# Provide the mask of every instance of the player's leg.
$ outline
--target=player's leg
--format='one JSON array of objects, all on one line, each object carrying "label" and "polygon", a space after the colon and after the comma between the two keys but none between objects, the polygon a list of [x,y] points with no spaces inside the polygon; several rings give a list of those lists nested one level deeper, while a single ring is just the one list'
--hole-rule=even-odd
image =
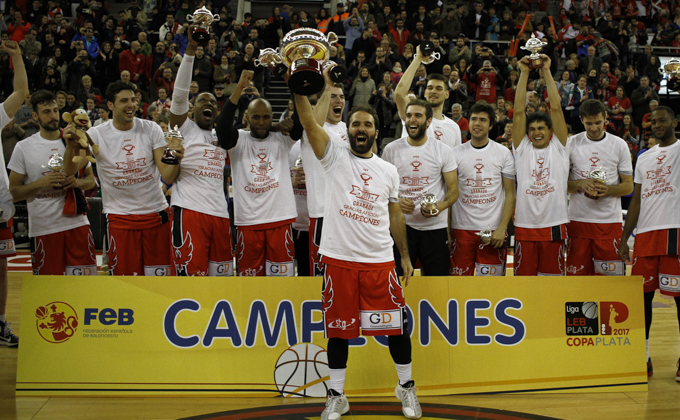
[{"label": "player's leg", "polygon": [[540,242],[521,240],[516,240],[515,244],[514,267],[514,276],[536,276],[538,272],[539,255],[538,254]]},{"label": "player's leg", "polygon": [[208,276],[234,276],[233,266],[234,266],[233,260],[232,237],[231,232],[230,219],[213,216],[205,216],[211,219],[211,226],[212,234],[210,242],[210,252],[208,266]]},{"label": "player's leg", "polygon": [[620,237],[618,238],[612,238],[596,240],[592,240],[593,252],[593,261],[595,274],[598,275],[625,276],[626,268],[625,264],[618,256],[618,251],[621,241]]},{"label": "player's leg", "polygon": [[[407,245],[412,266],[416,267],[417,260],[420,258],[420,236],[418,231],[406,225],[407,233]],[[403,272],[401,265],[401,256],[395,240],[393,247],[393,253],[397,275],[402,278]],[[423,275],[422,264],[421,265],[421,275]],[[448,255],[448,248],[447,250],[447,257]]]},{"label": "player's leg", "polygon": [[31,250],[31,256],[33,271],[34,275],[64,275],[66,267],[65,255],[66,251],[65,232],[58,232],[51,234],[30,238]]},{"label": "player's leg", "polygon": [[212,226],[206,224],[205,215],[191,210],[178,207],[173,207],[173,219],[171,232],[172,236],[172,257],[173,263],[177,276],[203,276],[208,275],[208,268],[210,241],[210,236],[212,232]]},{"label": "player's leg", "polygon": [[470,276],[474,275],[475,263],[478,248],[481,243],[479,239],[469,238],[465,238],[465,231],[451,230],[450,261],[450,265],[449,274],[453,276]]},{"label": "player's leg", "polygon": [[8,294],[7,261],[7,257],[0,257],[0,345],[4,346],[13,347],[18,346],[19,338],[15,335],[6,319],[6,306]]},{"label": "player's leg", "polygon": [[567,276],[588,276],[593,275],[593,271],[592,244],[593,240],[585,238],[569,237],[567,241]]},{"label": "player's leg", "polygon": [[265,230],[256,230],[237,227],[236,232],[237,237],[236,246],[237,265],[239,276],[265,276]]},{"label": "player's leg", "polygon": [[649,338],[653,315],[652,304],[655,292],[659,285],[659,256],[643,257],[638,257],[634,256],[631,275],[636,276],[643,276],[645,325],[646,343],[646,355],[648,376],[653,376],[653,367],[651,361],[649,349]]},{"label": "player's leg", "polygon": [[445,228],[435,230],[420,232],[419,239],[419,256],[421,263],[421,275],[430,276],[445,276],[449,275],[450,261],[449,257],[450,253],[447,243],[449,239]]},{"label": "player's leg", "polygon": [[172,224],[170,219],[158,226],[140,231],[141,233],[144,275],[149,276],[170,276],[174,274],[172,258]]},{"label": "player's leg", "polygon": [[490,245],[485,245],[482,249],[476,248],[475,267],[476,265],[475,274],[477,276],[505,276],[507,260],[507,238],[504,246],[500,248],[495,248]]},{"label": "player's leg", "polygon": [[64,247],[65,253],[65,271],[67,275],[71,275],[94,276],[98,275],[95,246],[93,237],[89,225],[79,227],[69,230],[63,232],[64,243],[69,245]]},{"label": "player's leg", "polygon": [[297,271],[297,276],[310,276],[310,269],[311,265],[310,261],[309,244],[310,240],[308,231],[304,231],[293,229],[293,234]]},{"label": "player's leg", "polygon": [[323,276],[324,270],[324,265],[320,260],[320,256],[318,252],[320,244],[323,224],[323,218],[310,218],[309,235],[309,248],[310,270],[310,275],[315,276]]},{"label": "player's leg", "polygon": [[565,261],[564,254],[564,240],[557,240],[555,241],[547,241],[537,242],[539,258],[537,276],[563,276],[564,274]]},{"label": "player's leg", "polygon": [[141,231],[126,230],[113,228],[109,225],[107,228],[109,271],[109,275],[144,275],[144,269],[142,253],[142,235]]},{"label": "player's leg", "polygon": [[[676,308],[679,325],[680,327],[680,260],[677,255],[667,255],[659,257],[659,282],[660,292],[665,295],[673,296],[676,304]],[[680,382],[680,359],[678,362],[678,369],[675,380]]]},{"label": "player's leg", "polygon": [[292,228],[290,224],[265,230],[265,276],[294,276],[295,272],[294,268],[295,254],[294,242],[292,232]]}]

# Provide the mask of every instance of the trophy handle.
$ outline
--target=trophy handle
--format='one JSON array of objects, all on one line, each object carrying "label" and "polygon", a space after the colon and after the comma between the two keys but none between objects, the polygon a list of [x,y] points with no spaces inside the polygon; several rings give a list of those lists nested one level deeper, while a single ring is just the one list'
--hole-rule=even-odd
[{"label": "trophy handle", "polygon": [[330,46],[332,46],[336,44],[339,40],[338,35],[333,32],[329,32],[326,36],[326,38]]}]

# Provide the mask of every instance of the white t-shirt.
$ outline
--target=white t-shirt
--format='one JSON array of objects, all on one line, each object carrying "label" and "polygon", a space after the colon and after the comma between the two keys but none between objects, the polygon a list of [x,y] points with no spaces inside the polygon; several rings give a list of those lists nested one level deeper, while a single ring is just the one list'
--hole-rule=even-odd
[{"label": "white t-shirt", "polygon": [[641,185],[641,202],[637,230],[638,234],[649,231],[676,228],[680,228],[680,173],[680,141],[676,141],[672,146],[664,147],[654,146],[639,157],[635,170],[634,183]]},{"label": "white t-shirt", "polygon": [[346,261],[364,263],[381,263],[393,261],[393,241],[390,235],[389,202],[398,202],[399,184],[399,176],[394,166],[374,155],[370,158],[364,158],[354,155],[350,149],[330,140],[321,162],[326,172],[326,210],[319,253],[330,258]]},{"label": "white t-shirt", "polygon": [[[569,153],[570,161],[570,169],[569,180],[575,180],[588,179],[590,171],[597,170],[601,165],[607,176],[607,185],[617,185],[619,181],[619,174],[633,176],[633,171],[629,148],[624,140],[607,132],[601,141],[593,141],[587,138],[587,134],[583,132],[570,137]],[[583,193],[572,193],[569,202],[568,216],[570,220],[591,223],[622,223],[621,197],[600,197],[596,199],[587,198]]]},{"label": "white t-shirt", "polygon": [[99,126],[90,128],[88,132],[94,143],[99,145],[99,153],[96,157],[97,161],[97,170],[102,190],[103,212],[107,214],[132,215],[140,215],[160,212],[168,207],[160,182],[161,176],[154,159],[154,149],[165,148],[167,144],[162,130],[156,122],[134,118],[134,125],[131,130],[121,131],[115,128],[112,120]]},{"label": "white t-shirt", "polygon": [[[47,188],[38,192],[31,198],[27,199],[27,204],[29,216],[29,237],[41,236],[69,230],[89,224],[87,215],[64,216],[63,210],[66,200],[67,192],[61,188]],[[18,174],[24,175],[24,186],[33,182],[52,172],[49,168],[41,167],[47,164],[51,156],[58,152],[63,157],[65,153],[65,146],[61,140],[45,140],[39,132],[17,143],[8,166],[10,170]]]},{"label": "white t-shirt", "polygon": [[218,146],[216,134],[212,131],[202,129],[193,121],[187,119],[179,130],[183,137],[184,155],[180,165],[180,172],[174,184],[172,194],[171,205],[218,217],[229,218],[228,210],[224,190],[224,168],[227,151]]},{"label": "white t-shirt", "polygon": [[452,207],[451,218],[451,228],[461,230],[477,230],[486,229],[489,224],[495,230],[501,221],[505,197],[503,185],[503,178],[514,179],[515,173],[515,166],[513,157],[509,149],[489,139],[485,147],[477,149],[472,146],[472,142],[467,142],[455,149],[455,158],[458,165],[458,175],[459,197]]},{"label": "white t-shirt", "polygon": [[[314,218],[320,218],[324,217],[325,186],[325,172],[310,143],[305,131],[301,140],[301,154],[304,166],[307,192],[307,204],[309,217]],[[330,141],[334,141],[349,148],[349,143],[347,133],[347,129],[345,123],[331,124],[327,122],[323,126],[329,137]]]},{"label": "white t-shirt", "polygon": [[[5,161],[4,156],[4,152],[0,146],[0,176],[4,177],[4,180],[8,188],[9,186],[9,180]],[[10,123],[12,119],[8,116],[4,108],[4,104],[3,102],[1,107],[0,105],[0,130],[4,129],[5,126]]]},{"label": "white t-shirt", "polygon": [[295,143],[291,138],[280,133],[270,132],[266,139],[253,138],[250,132],[239,130],[239,135],[237,143],[229,152],[233,177],[234,193],[234,208],[235,226],[250,226],[271,223],[296,218],[297,214],[288,162],[290,150]]},{"label": "white t-shirt", "polygon": [[569,172],[569,159],[568,146],[563,146],[557,136],[553,134],[547,147],[540,149],[535,148],[529,138],[525,135],[515,153],[517,180],[517,193],[515,219],[515,226],[525,228],[542,228],[555,226],[568,223],[567,206],[567,184]]},{"label": "white t-shirt", "polygon": [[441,214],[436,217],[426,217],[421,214],[420,199],[424,193],[434,193],[440,202],[446,196],[447,186],[442,173],[456,171],[457,166],[453,150],[439,141],[429,138],[423,145],[418,147],[410,145],[406,137],[388,143],[383,152],[382,159],[394,165],[397,169],[400,179],[399,194],[400,198],[407,198],[417,204],[412,214],[404,214],[407,225],[412,228],[423,231],[447,228],[447,214]]},{"label": "white t-shirt", "polygon": [[[439,120],[433,117],[430,125],[427,130],[427,138],[439,140],[453,149],[454,148],[462,144],[462,134],[459,125],[453,120],[447,117],[442,120]],[[404,122],[402,119],[403,134],[405,137],[408,133]]]},{"label": "white t-shirt", "polygon": [[[295,197],[295,201],[297,212],[297,217],[295,221],[292,225],[293,228],[299,231],[309,231],[309,216],[307,199],[308,191],[306,185],[302,185],[297,187],[293,187],[293,192]],[[298,141],[293,146],[289,154],[289,167],[291,171],[291,178],[294,174],[296,161],[301,157],[301,146],[302,142]],[[306,169],[303,163],[303,169],[306,175]],[[306,180],[304,184],[308,184]],[[321,181],[323,182],[323,177]]]}]

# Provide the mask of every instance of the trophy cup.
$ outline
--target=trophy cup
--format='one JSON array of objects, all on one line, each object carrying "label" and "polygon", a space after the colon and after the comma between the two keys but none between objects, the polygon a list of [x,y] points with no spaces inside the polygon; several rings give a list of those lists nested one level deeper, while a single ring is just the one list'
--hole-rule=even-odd
[{"label": "trophy cup", "polygon": [[438,204],[438,200],[435,194],[430,193],[426,193],[422,195],[420,200],[421,208],[421,213],[425,214],[426,213],[433,216],[439,214],[439,210],[436,208]]},{"label": "trophy cup", "polygon": [[63,157],[58,153],[54,153],[49,159],[47,165],[42,165],[42,168],[50,169],[53,172],[58,172],[62,171],[63,165]]},{"label": "trophy cup", "polygon": [[[322,90],[325,84],[323,74],[324,69],[333,64],[329,59],[329,53],[330,47],[339,41],[337,35],[331,31],[326,35],[316,29],[306,28],[301,28],[290,31],[285,35],[279,48],[275,49],[268,48],[261,51],[259,57],[254,61],[255,65],[269,67],[276,76],[282,76],[289,72],[288,84],[292,92],[301,95],[309,95],[314,94]],[[343,80],[346,76],[346,69],[341,66],[335,66],[330,73],[331,80],[337,83]]]},{"label": "trophy cup", "polygon": [[680,77],[680,59],[676,58],[672,58],[662,67],[658,69],[660,74],[666,74],[669,78]]},{"label": "trophy cup", "polygon": [[426,57],[422,62],[422,64],[427,65],[431,64],[436,60],[440,59],[440,52],[434,52],[434,42],[427,40],[423,40],[420,45],[420,50],[422,54]]},{"label": "trophy cup", "polygon": [[221,20],[219,14],[214,15],[204,6],[195,11],[194,13],[186,16],[186,20],[196,25],[193,29],[192,38],[200,45],[207,46],[210,38],[210,26],[213,22]]},{"label": "trophy cup", "polygon": [[538,69],[542,67],[543,63],[540,57],[539,53],[544,46],[548,44],[548,43],[537,38],[532,34],[530,39],[527,41],[525,46],[520,48],[527,51],[533,53],[529,55],[529,67],[532,69]]},{"label": "trophy cup", "polygon": [[[302,155],[299,155],[295,162],[293,169],[294,172],[296,177],[297,177],[299,173],[303,171],[303,162],[301,156]],[[302,182],[298,184],[297,188],[300,189],[306,189],[306,184],[303,180]]]},{"label": "trophy cup", "polygon": [[182,142],[183,138],[182,134],[178,130],[177,124],[174,128],[165,133],[165,137],[168,144],[161,160],[164,163],[170,165],[177,165],[180,163],[175,153],[174,147],[180,146]]},{"label": "trophy cup", "polygon": [[490,243],[490,239],[493,232],[492,226],[488,225],[487,228],[476,233],[477,237],[478,235],[482,244],[478,247],[481,249]]},{"label": "trophy cup", "polygon": [[[606,172],[604,171],[602,166],[601,165],[598,169],[590,171],[589,174],[589,178],[602,183],[606,184],[607,180]],[[598,196],[594,196],[586,192],[584,195],[589,198],[596,200],[600,198]]]}]

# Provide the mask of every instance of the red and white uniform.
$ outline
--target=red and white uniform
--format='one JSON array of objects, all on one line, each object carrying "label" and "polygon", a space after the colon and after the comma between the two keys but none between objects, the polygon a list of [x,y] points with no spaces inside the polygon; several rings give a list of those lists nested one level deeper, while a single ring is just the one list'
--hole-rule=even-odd
[{"label": "red and white uniform", "polygon": [[[307,203],[307,190],[306,185],[301,185],[293,188],[297,212],[297,216],[292,226],[295,230],[302,231],[309,231],[309,213]],[[296,163],[301,156],[301,146],[302,142],[297,141],[293,146],[289,154],[289,167],[291,171],[291,176],[294,174]],[[303,165],[303,170],[305,169]]]},{"label": "red and white uniform", "polygon": [[[437,119],[433,117],[426,133],[429,139],[435,139],[441,141],[452,149],[462,144],[462,134],[459,125],[453,120],[445,116],[442,120]],[[407,130],[404,121],[402,120],[403,133],[406,134]]]},{"label": "red and white uniform", "polygon": [[[94,244],[87,216],[83,214],[72,216],[64,216],[63,211],[68,192],[60,188],[48,188],[40,191],[27,201],[29,216],[29,237],[34,238],[35,248],[32,257],[34,275],[97,275],[97,269]],[[50,168],[44,168],[51,156],[57,153],[64,157],[65,147],[61,140],[48,140],[41,137],[39,132],[16,144],[8,169],[18,174],[24,175],[24,184],[35,182],[51,172]]]},{"label": "red and white uniform", "polygon": [[516,232],[515,275],[564,275],[564,239],[566,239],[566,225],[569,221],[567,213],[567,183],[569,171],[569,160],[568,147],[563,145],[553,133],[547,148],[536,149],[527,135],[523,138],[518,148],[514,148],[517,172],[517,195],[515,219]]},{"label": "red and white uniform", "polygon": [[[12,230],[13,222],[11,218],[10,219],[2,222],[0,222],[0,258],[8,258],[16,255],[14,236]],[[5,184],[9,189],[9,183],[3,150],[0,147],[0,175],[4,180]],[[0,104],[0,130],[4,128],[12,120],[5,111],[3,104]],[[11,195],[10,196],[10,202],[12,202]]]},{"label": "red and white uniform", "polygon": [[167,147],[163,132],[156,122],[135,118],[133,128],[126,131],[117,130],[112,121],[89,129],[88,133],[95,144],[99,145],[100,152],[97,156],[97,169],[102,191],[103,212],[107,215],[109,247],[108,251],[110,275],[171,275],[171,216],[161,187],[160,174],[154,159],[154,149]]},{"label": "red and white uniform", "polygon": [[389,203],[398,203],[399,176],[395,167],[374,155],[369,158],[358,157],[347,148],[333,141],[329,141],[321,162],[326,172],[326,209],[320,251],[326,264],[322,300],[326,337],[352,338],[358,336],[360,327],[363,335],[399,335],[403,333],[405,303],[402,290],[395,270],[390,230]]},{"label": "red and white uniform", "polygon": [[476,233],[491,226],[492,230],[497,229],[501,221],[505,198],[503,178],[514,179],[515,173],[515,164],[511,152],[505,147],[489,139],[486,146],[476,149],[470,141],[455,149],[455,157],[458,167],[458,176],[459,198],[451,208],[452,248],[451,256],[452,264],[451,275],[471,276],[474,270],[477,275],[504,275],[506,248],[496,249],[489,245],[479,249],[480,241]]},{"label": "red and white uniform", "polygon": [[642,275],[644,280],[644,292],[651,292],[659,288],[664,295],[680,296],[680,271],[679,244],[680,214],[677,210],[680,206],[680,151],[680,142],[676,141],[673,145],[665,147],[654,146],[639,157],[635,170],[634,183],[641,185],[641,197],[640,210],[635,241],[632,275]]},{"label": "red and white uniform", "polygon": [[290,226],[297,216],[296,208],[288,162],[290,151],[295,142],[291,138],[279,133],[270,132],[268,137],[264,139],[254,138],[250,133],[239,129],[239,137],[237,143],[229,152],[234,182],[234,207],[235,223],[238,228],[237,247],[237,261],[239,268],[239,275],[262,276],[294,276],[294,248]]},{"label": "red and white uniform", "polygon": [[[581,192],[571,194],[568,211],[569,216],[567,258],[567,275],[625,275],[625,265],[617,255],[622,232],[622,216],[621,201],[619,197],[599,197],[595,199],[588,198]],[[633,176],[633,170],[629,150],[625,141],[617,136],[607,133],[602,140],[594,141],[588,139],[587,134],[583,132],[570,137],[570,169],[569,180],[589,179],[589,172],[601,168],[607,175],[607,185],[617,185],[619,181],[619,174]]]},{"label": "red and white uniform", "polygon": [[224,168],[227,152],[219,146],[214,131],[201,129],[195,122],[187,119],[179,130],[183,137],[184,155],[180,167],[180,172],[173,186],[171,203],[174,208],[173,239],[174,250],[173,255],[175,267],[178,275],[194,275],[229,276],[233,275],[233,253],[231,247],[231,232],[224,188]]},{"label": "red and white uniform", "polygon": [[439,200],[443,200],[447,192],[447,186],[442,174],[456,170],[458,166],[451,148],[447,147],[443,143],[428,137],[427,141],[421,146],[413,146],[408,143],[408,139],[404,137],[390,143],[386,146],[382,155],[382,159],[394,165],[400,175],[399,194],[400,198],[407,198],[417,204],[412,214],[404,214],[407,225],[417,230],[424,231],[447,228],[447,221],[445,216],[427,218],[421,214],[420,199],[424,193],[434,193]]}]

